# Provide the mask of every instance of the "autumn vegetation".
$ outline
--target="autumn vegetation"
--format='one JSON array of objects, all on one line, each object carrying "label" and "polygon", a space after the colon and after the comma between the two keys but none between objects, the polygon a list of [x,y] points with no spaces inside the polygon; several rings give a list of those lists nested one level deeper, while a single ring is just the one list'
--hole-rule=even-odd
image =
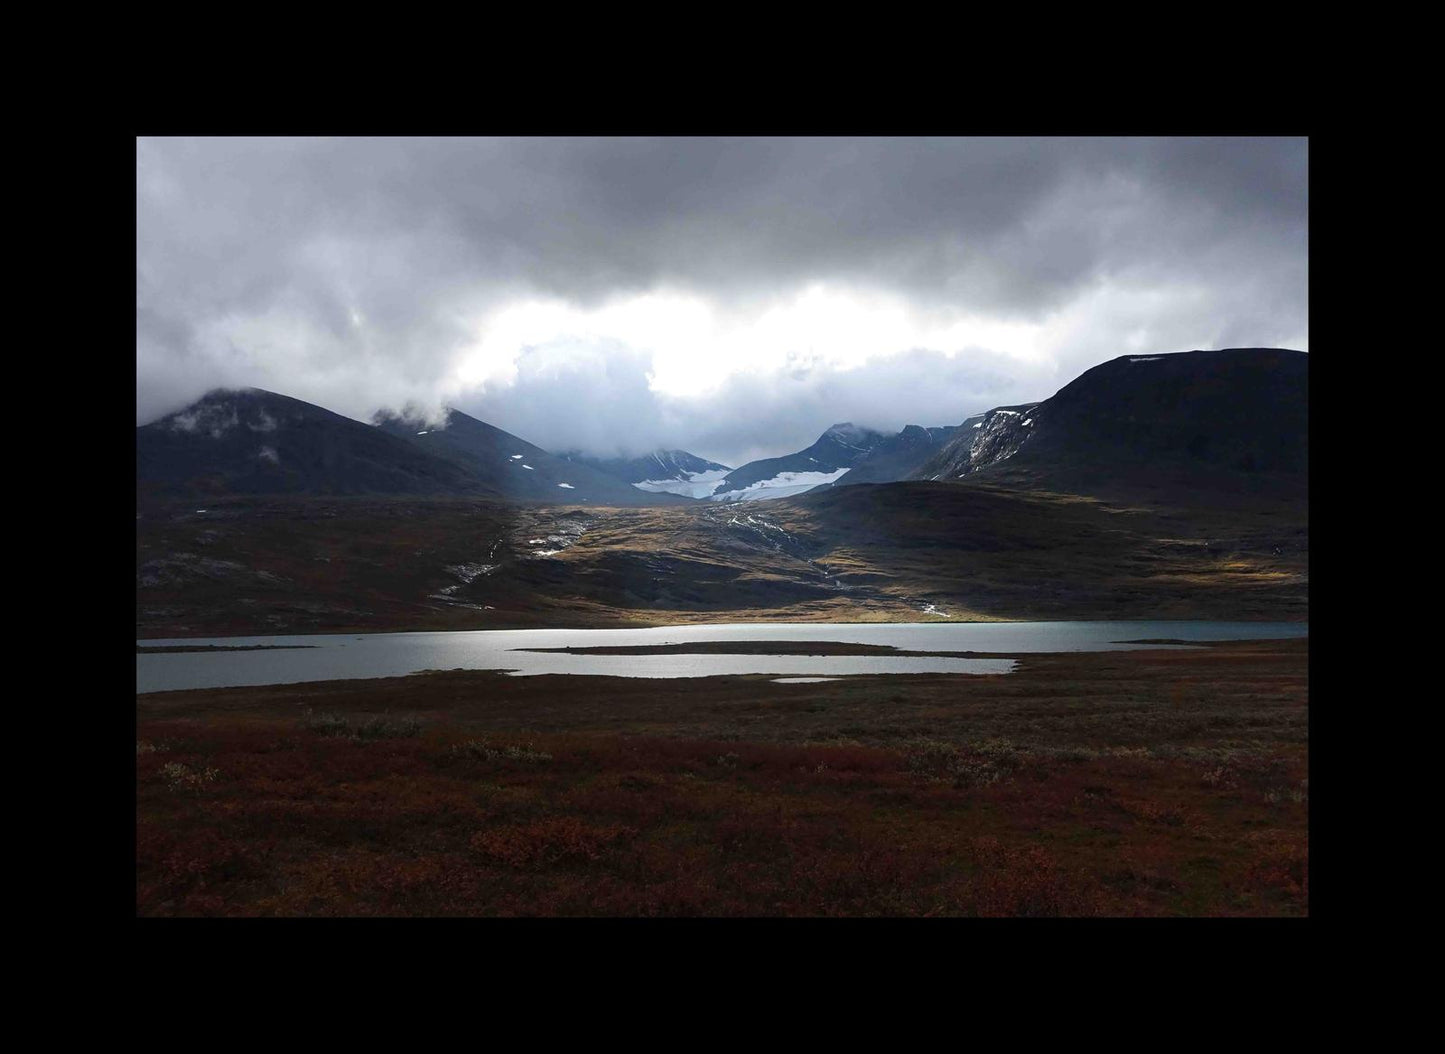
[{"label": "autumn vegetation", "polygon": [[1034,657],[1006,677],[892,677],[785,686],[760,678],[719,678],[651,686],[610,678],[518,678],[459,673],[375,681],[165,693],[137,698],[136,912],[144,916],[1301,916],[1308,913],[1307,642],[1230,644],[1202,650]]}]

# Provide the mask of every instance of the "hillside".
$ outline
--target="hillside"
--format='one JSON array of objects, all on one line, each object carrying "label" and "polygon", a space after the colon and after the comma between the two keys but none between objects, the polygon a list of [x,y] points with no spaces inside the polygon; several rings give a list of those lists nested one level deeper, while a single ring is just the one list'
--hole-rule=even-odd
[{"label": "hillside", "polygon": [[497,494],[456,466],[381,431],[306,402],[259,389],[214,390],[189,407],[136,429],[136,476],[138,497],[145,499],[279,493],[319,495],[378,494]]},{"label": "hillside", "polygon": [[974,475],[1015,486],[1047,487],[1084,493],[1122,494],[1195,488],[1226,493],[1241,489],[1284,489],[1303,493],[1308,475],[1308,354],[1281,349],[1228,349],[1147,356],[1123,356],[1090,369],[1043,403],[996,409],[964,425],[959,435],[913,474],[913,479],[951,481]]},{"label": "hillside", "polygon": [[534,444],[452,408],[440,426],[384,411],[374,417],[377,428],[459,468],[490,493],[516,500],[571,504],[639,505],[676,503],[684,499],[668,494],[650,494],[592,466],[553,455]]}]

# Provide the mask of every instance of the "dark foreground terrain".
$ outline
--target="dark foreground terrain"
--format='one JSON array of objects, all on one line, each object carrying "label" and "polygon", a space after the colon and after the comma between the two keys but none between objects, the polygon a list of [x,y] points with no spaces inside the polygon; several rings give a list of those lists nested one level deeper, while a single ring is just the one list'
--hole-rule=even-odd
[{"label": "dark foreground terrain", "polygon": [[1304,915],[1308,913],[1307,641],[1227,643],[1196,650],[1021,656],[1018,672],[1004,676],[861,676],[820,684],[777,684],[762,676],[668,681],[451,672],[393,679],[165,693],[137,697],[137,910],[140,915],[947,915],[967,916]]}]

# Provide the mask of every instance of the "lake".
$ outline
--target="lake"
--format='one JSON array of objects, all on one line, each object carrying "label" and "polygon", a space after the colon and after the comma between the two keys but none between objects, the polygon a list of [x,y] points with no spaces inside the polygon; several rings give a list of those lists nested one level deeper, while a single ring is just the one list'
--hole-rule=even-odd
[{"label": "lake", "polygon": [[788,678],[937,673],[972,675],[1009,673],[1016,665],[1012,659],[970,659],[914,656],[704,655],[586,655],[530,652],[518,649],[678,644],[708,641],[796,641],[804,653],[809,642],[825,641],[890,646],[913,651],[966,651],[1011,654],[1181,647],[1186,645],[1128,644],[1141,639],[1193,641],[1277,639],[1307,637],[1308,623],[1188,621],[1077,621],[1073,622],[816,624],[774,623],[700,625],[637,629],[552,629],[271,636],[137,640],[137,646],[289,646],[295,650],[136,654],[137,694],[174,690],[402,676],[427,670],[502,670],[517,676],[563,674],[658,678],[759,674]]}]

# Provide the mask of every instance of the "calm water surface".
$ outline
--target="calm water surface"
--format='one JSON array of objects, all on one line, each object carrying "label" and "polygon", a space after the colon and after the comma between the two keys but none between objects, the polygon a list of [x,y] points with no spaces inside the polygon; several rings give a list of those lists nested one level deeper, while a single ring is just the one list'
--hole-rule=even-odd
[{"label": "calm water surface", "polygon": [[1084,621],[971,624],[824,624],[764,623],[597,630],[556,629],[137,640],[138,646],[191,645],[310,645],[303,649],[202,653],[137,654],[137,694],[173,690],[401,676],[426,670],[502,670],[516,675],[571,674],[663,678],[748,674],[802,677],[927,673],[1000,674],[1014,669],[1013,660],[870,656],[746,655],[585,655],[531,652],[518,649],[673,644],[706,641],[798,641],[802,652],[808,642],[824,641],[884,645],[910,650],[974,651],[1010,654],[1179,647],[1117,643],[1144,638],[1192,641],[1298,638],[1309,635],[1307,623],[1172,621]]}]

